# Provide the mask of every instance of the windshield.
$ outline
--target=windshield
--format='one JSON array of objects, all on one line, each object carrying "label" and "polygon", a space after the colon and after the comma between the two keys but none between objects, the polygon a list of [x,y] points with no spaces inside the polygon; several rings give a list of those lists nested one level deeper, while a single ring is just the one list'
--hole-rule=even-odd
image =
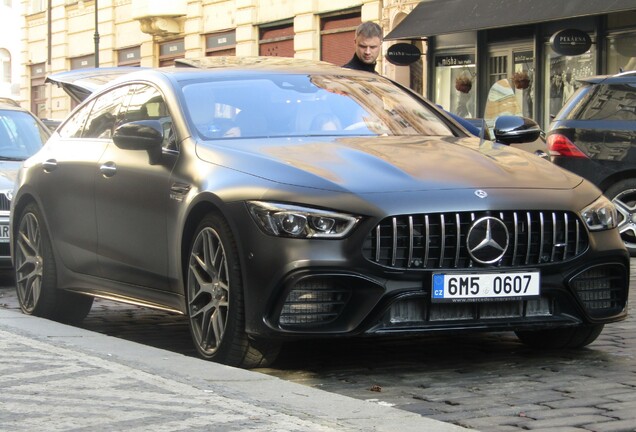
[{"label": "windshield", "polygon": [[387,80],[380,77],[305,75],[279,75],[218,79],[214,81],[196,82],[185,84],[182,89],[192,125],[203,139],[246,137],[268,137],[327,136],[405,135],[452,136],[452,132],[432,110],[413,96],[403,91]]},{"label": "windshield", "polygon": [[29,157],[39,150],[47,139],[49,135],[46,129],[41,126],[32,115],[26,112],[13,110],[0,110],[0,159],[5,160],[23,160]]}]

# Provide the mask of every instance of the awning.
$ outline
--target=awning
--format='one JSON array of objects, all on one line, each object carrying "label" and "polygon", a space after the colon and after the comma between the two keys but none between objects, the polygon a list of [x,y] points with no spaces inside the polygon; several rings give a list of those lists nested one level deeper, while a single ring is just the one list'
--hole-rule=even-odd
[{"label": "awning", "polygon": [[413,10],[396,28],[386,35],[385,40],[408,39],[418,39],[445,34],[522,25],[630,10],[636,10],[636,1],[632,0],[422,0]]}]

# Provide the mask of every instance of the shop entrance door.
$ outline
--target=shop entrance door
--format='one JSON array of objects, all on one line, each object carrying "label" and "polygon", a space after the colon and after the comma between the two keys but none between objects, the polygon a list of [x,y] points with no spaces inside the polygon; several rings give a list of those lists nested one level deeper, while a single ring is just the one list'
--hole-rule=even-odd
[{"label": "shop entrance door", "polygon": [[492,46],[489,51],[489,59],[487,73],[489,88],[484,115],[487,124],[492,128],[496,117],[503,115],[517,115],[534,118],[534,91],[533,80],[535,67],[534,62],[534,55],[531,42],[521,44]]}]

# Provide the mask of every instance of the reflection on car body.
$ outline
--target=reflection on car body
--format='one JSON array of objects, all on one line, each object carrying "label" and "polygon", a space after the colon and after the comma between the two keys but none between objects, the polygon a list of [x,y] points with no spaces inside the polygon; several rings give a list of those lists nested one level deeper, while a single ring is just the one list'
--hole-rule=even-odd
[{"label": "reflection on car body", "polygon": [[[71,114],[41,151],[27,161],[17,181],[12,229],[19,301],[23,312],[68,321],[81,320],[90,310],[93,297],[105,297],[187,314],[194,344],[202,357],[246,368],[271,364],[285,339],[422,334],[430,331],[513,330],[531,346],[578,347],[591,343],[606,324],[626,317],[630,260],[615,228],[615,209],[593,185],[531,154],[473,137],[430,103],[379,76],[308,61],[277,58],[210,58],[184,66],[131,73],[93,94]],[[512,142],[537,138],[537,125],[522,119],[506,118],[499,123],[499,136]],[[326,128],[322,119],[328,115],[338,120]]]}]

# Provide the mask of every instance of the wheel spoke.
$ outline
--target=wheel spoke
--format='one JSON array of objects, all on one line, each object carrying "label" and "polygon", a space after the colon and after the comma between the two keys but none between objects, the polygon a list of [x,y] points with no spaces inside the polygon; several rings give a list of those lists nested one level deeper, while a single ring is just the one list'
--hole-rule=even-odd
[{"label": "wheel spoke", "polygon": [[612,201],[615,205],[619,215],[618,229],[622,239],[626,246],[630,248],[636,248],[636,201],[633,201],[635,190],[627,190],[616,196]]},{"label": "wheel spoke", "polygon": [[16,267],[16,286],[19,299],[23,308],[28,311],[33,310],[37,304],[41,294],[41,284],[43,273],[40,226],[36,217],[33,213],[26,213],[21,220],[18,230],[15,269]]},{"label": "wheel spoke", "polygon": [[229,302],[229,281],[226,254],[220,238],[215,230],[211,228],[204,228],[197,236],[194,242],[190,256],[188,282],[188,306],[191,325],[195,341],[202,351],[209,355],[214,354],[221,343],[226,327]]}]

